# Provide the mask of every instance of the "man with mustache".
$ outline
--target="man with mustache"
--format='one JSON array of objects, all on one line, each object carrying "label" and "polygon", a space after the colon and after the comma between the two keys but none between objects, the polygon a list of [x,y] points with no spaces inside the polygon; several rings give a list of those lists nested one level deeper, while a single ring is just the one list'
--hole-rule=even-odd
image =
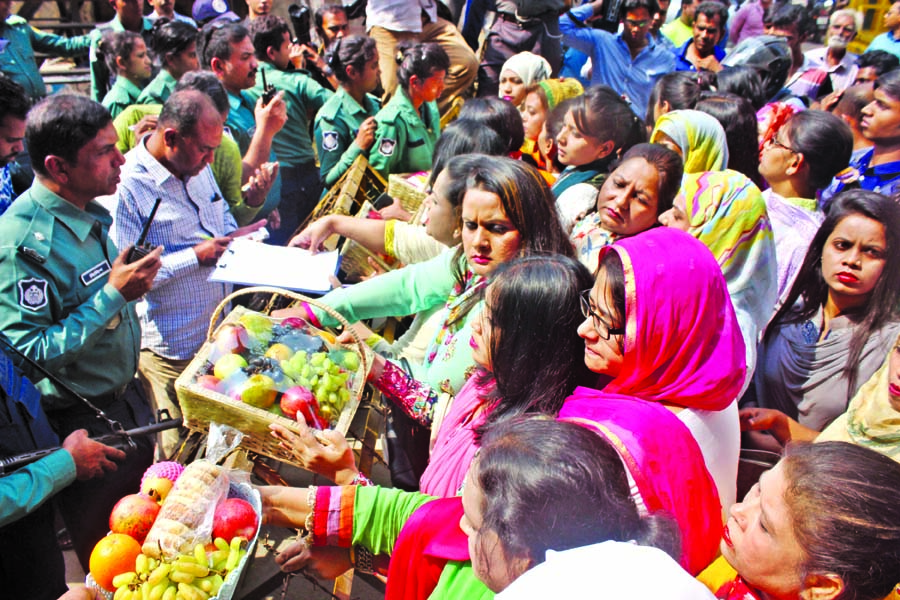
[{"label": "man with mustache", "polygon": [[859,24],[862,22],[862,15],[851,9],[843,9],[834,12],[830,18],[825,46],[804,52],[804,64],[802,70],[797,72],[786,85],[795,95],[808,97],[811,101],[833,92],[841,92],[852,84],[856,76],[858,69],[856,62],[858,56],[847,51],[848,44],[855,38]]},{"label": "man with mustache", "polygon": [[[130,264],[125,263],[130,248],[117,248],[108,233],[112,218],[94,198],[115,192],[124,158],[116,147],[117,136],[109,112],[99,104],[79,95],[54,95],[34,107],[28,114],[25,136],[36,178],[30,189],[18,198],[0,218],[0,329],[18,349],[54,377],[32,368],[26,368],[41,394],[41,404],[60,439],[81,428],[93,436],[112,433],[110,426],[70,390],[74,390],[127,430],[148,424],[151,409],[135,381],[141,332],[134,302],[150,290],[160,265],[161,248]],[[84,570],[94,544],[108,532],[110,510],[121,497],[135,492],[145,469],[152,463],[152,443],[140,437],[116,470],[94,480],[77,482],[61,493],[58,505]],[[26,586],[43,585],[39,558],[17,569],[16,577],[26,577],[25,588],[1,587],[11,597],[45,597]],[[16,552],[10,545],[1,545],[0,555],[12,561]],[[23,544],[21,533],[13,543]]]},{"label": "man with mustache", "polygon": [[[280,91],[265,105],[262,98],[255,100],[246,90],[255,86],[258,65],[251,37],[246,27],[237,23],[224,24],[212,22],[204,26],[199,35],[198,52],[202,67],[213,72],[222,83],[228,95],[230,110],[225,124],[243,154],[244,163],[257,169],[267,162],[274,162],[276,158],[272,148],[272,138],[280,131],[287,121],[287,108],[283,99],[284,93]],[[261,217],[268,215],[271,229],[279,229],[280,223],[277,208],[281,195],[281,180],[279,176],[272,185],[265,203],[258,213]]]},{"label": "man with mustache", "polygon": [[17,155],[23,151],[23,141],[25,133],[25,120],[30,104],[25,95],[24,88],[4,76],[0,76],[0,214],[4,213],[13,201],[14,193],[12,182],[12,167]]}]

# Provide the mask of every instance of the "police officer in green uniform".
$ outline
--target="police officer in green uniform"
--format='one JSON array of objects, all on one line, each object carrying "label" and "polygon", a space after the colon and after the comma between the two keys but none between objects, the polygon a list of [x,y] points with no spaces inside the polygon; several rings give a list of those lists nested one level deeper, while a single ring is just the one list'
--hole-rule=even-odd
[{"label": "police officer in green uniform", "polygon": [[[17,348],[127,429],[148,424],[150,408],[134,381],[139,352],[140,330],[132,302],[148,291],[161,264],[159,248],[135,263],[125,264],[126,251],[120,254],[107,235],[112,218],[93,198],[115,192],[123,157],[116,147],[117,137],[108,112],[99,104],[81,96],[59,95],[43,101],[29,113],[25,136],[37,175],[33,184],[0,218],[0,328]],[[145,438],[115,471],[100,479],[75,483],[61,494],[60,509],[82,566],[87,570],[89,555],[95,543],[107,533],[109,512],[118,499],[137,490],[143,472],[152,462],[152,446]],[[92,409],[41,372],[28,373],[43,395],[42,406],[60,439],[83,427],[92,435],[110,434],[109,427]]]},{"label": "police officer in green uniform", "polygon": [[314,131],[320,164],[320,176],[326,193],[346,171],[359,155],[368,153],[374,143],[375,117],[380,108],[380,102],[370,93],[379,85],[380,72],[376,42],[370,37],[350,36],[336,39],[326,57],[328,64],[340,83],[338,90],[316,115]]},{"label": "police officer in green uniform", "polygon": [[111,88],[105,95],[101,103],[110,113],[113,119],[128,107],[135,104],[142,90],[143,85],[151,76],[151,63],[146,45],[141,36],[135,33],[126,31],[106,35],[100,44],[100,50],[104,55],[107,65],[117,76],[115,82]]},{"label": "police officer in green uniform", "polygon": [[88,34],[90,42],[91,97],[99,102],[105,95],[111,86],[114,73],[109,70],[99,49],[100,41],[107,32],[114,32],[131,31],[140,34],[148,46],[153,25],[153,21],[143,16],[143,2],[131,0],[114,0],[113,5],[116,10],[116,16],[109,22],[97,25],[95,29]]},{"label": "police officer in green uniform", "polygon": [[444,80],[450,65],[448,54],[436,43],[425,43],[399,48],[397,58],[398,66],[397,75],[399,84],[395,94],[388,103],[376,116],[377,125],[374,144],[369,154],[369,164],[385,178],[392,173],[406,173],[424,171],[431,169],[434,146],[440,134],[440,117],[436,101],[444,88]]},{"label": "police officer in green uniform", "polygon": [[152,55],[161,68],[159,72],[143,89],[137,99],[136,104],[164,104],[173,91],[178,81],[185,73],[200,69],[196,48],[197,30],[193,25],[180,21],[169,21],[164,19],[155,21],[149,46]]},{"label": "police officer in green uniform", "polygon": [[266,91],[265,85],[283,93],[289,119],[272,140],[272,148],[280,165],[281,185],[281,199],[279,205],[281,228],[273,237],[275,243],[285,243],[301,223],[316,206],[322,189],[310,132],[310,124],[313,117],[334,93],[323,87],[303,69],[295,69],[291,59],[302,52],[302,47],[292,44],[290,31],[284,19],[274,15],[262,15],[250,21],[249,27],[256,56],[259,62],[255,85],[247,91],[254,100],[262,98]]},{"label": "police officer in green uniform", "polygon": [[[198,53],[202,66],[215,74],[226,90],[230,107],[225,125],[243,153],[244,162],[256,169],[266,162],[277,160],[272,149],[272,138],[284,125],[287,119],[286,106],[281,91],[264,107],[260,99],[255,102],[247,90],[255,85],[258,65],[249,31],[239,23],[224,24],[211,22],[203,27],[199,36]],[[263,207],[259,211],[260,216],[267,216],[278,207],[281,197],[281,177],[277,171]]]},{"label": "police officer in green uniform", "polygon": [[68,38],[45,32],[34,28],[23,18],[10,14],[11,1],[1,1],[0,6],[0,71],[25,89],[26,94],[34,101],[46,96],[46,87],[38,70],[34,52],[40,52],[57,56],[76,57],[88,54],[91,43],[90,35]]}]

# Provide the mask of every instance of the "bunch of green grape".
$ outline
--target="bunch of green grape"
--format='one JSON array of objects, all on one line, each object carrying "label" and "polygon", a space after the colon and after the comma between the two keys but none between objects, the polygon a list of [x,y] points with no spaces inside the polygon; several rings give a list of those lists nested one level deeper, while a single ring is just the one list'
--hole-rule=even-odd
[{"label": "bunch of green grape", "polygon": [[213,541],[217,549],[207,554],[204,544],[197,544],[192,554],[181,555],[170,561],[161,561],[143,554],[138,555],[135,566],[135,571],[120,574],[113,579],[113,584],[116,588],[113,600],[207,600],[216,596],[229,574],[237,568],[247,551],[245,547],[247,540],[241,537],[235,537],[228,543],[222,538],[217,538]]},{"label": "bunch of green grape", "polygon": [[350,398],[348,382],[359,365],[359,358],[354,352],[336,350],[329,352],[316,352],[309,354],[304,351],[297,352],[289,359],[281,362],[281,367],[284,373],[299,385],[311,391],[315,397],[322,417],[331,423],[335,422]]}]

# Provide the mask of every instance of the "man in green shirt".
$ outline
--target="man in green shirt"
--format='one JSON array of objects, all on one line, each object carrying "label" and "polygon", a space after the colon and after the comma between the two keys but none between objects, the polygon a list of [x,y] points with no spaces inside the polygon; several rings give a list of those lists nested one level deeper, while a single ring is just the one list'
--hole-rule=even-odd
[{"label": "man in green shirt", "polygon": [[[253,169],[258,169],[265,163],[277,160],[272,148],[272,139],[286,123],[287,111],[282,92],[278,93],[271,101],[264,105],[260,99],[255,99],[246,91],[255,85],[258,66],[251,38],[247,29],[240,24],[211,22],[204,26],[199,37],[198,53],[203,67],[214,73],[226,90],[230,107],[226,122],[226,126],[243,154],[243,163]],[[258,214],[269,217],[269,226],[273,231],[280,228],[280,217],[277,210],[281,197],[281,178],[279,173],[269,192],[265,203]]]},{"label": "man in green shirt", "polygon": [[250,24],[250,30],[257,59],[260,61],[255,84],[248,92],[255,100],[264,94],[263,77],[268,85],[284,93],[288,118],[286,124],[273,138],[272,147],[279,162],[282,184],[279,212],[281,217],[281,238],[287,239],[316,206],[322,190],[310,133],[310,123],[317,112],[332,95],[331,91],[324,88],[304,70],[293,70],[291,55],[300,51],[291,41],[290,31],[285,21],[273,14],[255,18]]},{"label": "man in green shirt", "polygon": [[10,14],[11,0],[0,0],[0,71],[25,89],[25,94],[33,100],[42,99],[47,93],[43,80],[38,70],[35,58],[35,51],[53,55],[69,57],[83,56],[87,54],[91,45],[91,35],[68,38],[44,32],[29,25],[25,19]]},{"label": "man in green shirt", "polygon": [[[0,328],[18,349],[55,376],[51,379],[36,371],[30,374],[42,395],[42,403],[52,426],[61,439],[81,427],[93,435],[110,434],[110,428],[94,411],[60,384],[60,380],[126,429],[146,425],[151,417],[148,403],[134,383],[141,333],[132,303],[148,291],[161,264],[159,247],[142,259],[126,265],[127,248],[120,254],[107,234],[113,218],[93,198],[115,192],[124,158],[116,147],[117,136],[109,114],[101,105],[81,96],[58,95],[45,100],[29,112],[25,135],[36,176],[33,184],[0,218]],[[60,508],[77,554],[86,571],[93,545],[108,532],[108,516],[117,499],[138,489],[142,473],[152,461],[152,445],[144,439],[115,472],[93,482],[78,482],[63,492]]]}]

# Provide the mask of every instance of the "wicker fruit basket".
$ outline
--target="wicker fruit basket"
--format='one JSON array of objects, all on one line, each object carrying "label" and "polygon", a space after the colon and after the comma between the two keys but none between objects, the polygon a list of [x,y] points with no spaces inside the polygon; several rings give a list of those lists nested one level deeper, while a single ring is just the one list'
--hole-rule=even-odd
[{"label": "wicker fruit basket", "polygon": [[357,210],[367,201],[373,203],[387,187],[387,183],[381,175],[370,166],[365,155],[359,155],[348,169],[322,198],[311,213],[297,229],[295,234],[300,232],[313,222],[324,216],[332,214],[348,215]]},{"label": "wicker fruit basket", "polygon": [[240,296],[261,293],[283,296],[295,301],[303,301],[324,311],[344,325],[355,341],[352,345],[335,344],[333,335],[304,322],[304,338],[322,339],[324,347],[331,351],[353,352],[358,360],[352,370],[348,367],[346,385],[349,397],[332,427],[345,435],[362,398],[371,361],[371,351],[352,331],[344,318],[331,308],[314,300],[287,290],[267,287],[250,287],[231,294],[220,303],[211,319],[206,342],[176,381],[175,385],[185,424],[190,430],[207,433],[211,421],[229,425],[241,431],[245,436],[240,445],[250,451],[301,467],[289,454],[279,447],[278,441],[270,434],[269,425],[276,422],[295,432],[299,432],[296,421],[266,409],[251,405],[227,395],[226,389],[211,389],[197,380],[211,371],[211,361],[222,349],[216,345],[217,336],[223,329],[247,322],[249,314],[254,319],[269,318],[240,306],[235,307],[224,319],[221,325],[215,327],[223,311],[232,300]]},{"label": "wicker fruit basket", "polygon": [[[375,271],[368,261],[371,257],[384,271],[392,270],[397,267],[397,262],[392,258],[374,253],[352,239],[347,238],[341,248],[341,270],[344,274],[345,281],[353,283],[361,281],[363,277],[372,275]],[[374,218],[370,215],[376,211],[371,204],[366,202],[354,217],[359,219],[380,218],[376,213]]]},{"label": "wicker fruit basket", "polygon": [[[253,557],[261,528],[262,518],[262,506],[260,494],[250,483],[236,483],[232,482],[229,486],[228,498],[239,498],[248,502],[252,505],[259,518],[259,524],[252,540],[249,541],[246,552],[236,567],[228,574],[217,595],[213,596],[208,600],[232,600],[243,576],[248,567],[249,562]],[[89,572],[85,579],[85,586],[95,592],[98,598],[105,600],[114,600],[114,593],[105,590],[96,583]]]}]

